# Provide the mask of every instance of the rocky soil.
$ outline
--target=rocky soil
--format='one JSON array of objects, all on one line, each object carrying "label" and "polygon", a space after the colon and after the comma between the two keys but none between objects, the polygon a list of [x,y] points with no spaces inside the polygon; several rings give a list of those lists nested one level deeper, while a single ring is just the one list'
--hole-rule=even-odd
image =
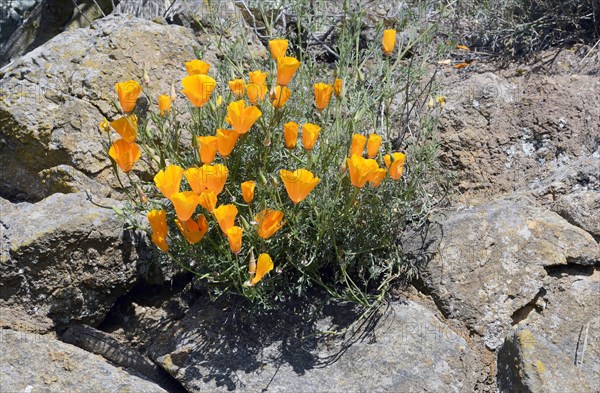
[{"label": "rocky soil", "polygon": [[[120,199],[97,125],[102,118],[115,115],[110,100],[115,82],[140,77],[147,66],[153,89],[166,91],[186,74],[182,63],[194,57],[193,46],[207,45],[206,58],[217,62],[211,44],[216,36],[237,37],[247,32],[254,55],[263,56],[266,50],[249,26],[249,13],[227,1],[223,17],[238,22],[230,31],[200,30],[185,9],[174,7],[167,18],[151,20],[115,13],[103,18],[89,16],[88,27],[67,29],[7,64],[0,73],[0,391],[63,391],[200,392],[241,391],[358,392],[600,392],[600,51],[585,46],[544,52],[527,62],[509,63],[482,56],[471,66],[460,70],[442,67],[440,81],[448,101],[442,112],[441,157],[455,172],[457,185],[449,208],[434,212],[428,226],[405,236],[405,248],[424,265],[420,277],[369,318],[360,319],[358,310],[348,305],[293,302],[284,310],[257,319],[234,302],[211,303],[184,273],[167,270],[150,250],[143,235],[125,230],[110,206],[118,206]],[[135,6],[123,1],[120,11],[135,11]],[[206,3],[192,2],[199,16]],[[373,6],[373,12],[386,14],[390,10]]]}]

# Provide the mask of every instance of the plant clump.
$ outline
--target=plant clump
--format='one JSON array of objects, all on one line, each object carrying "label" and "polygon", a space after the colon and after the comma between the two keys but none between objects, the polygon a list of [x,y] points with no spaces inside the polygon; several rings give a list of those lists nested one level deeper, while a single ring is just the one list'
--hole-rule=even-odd
[{"label": "plant clump", "polygon": [[[381,40],[360,51],[351,44],[357,33],[349,21],[342,29],[339,48],[340,58],[332,71],[301,51],[293,52],[287,39],[271,39],[268,46],[271,57],[245,65],[228,55],[219,66],[197,59],[185,63],[186,76],[182,76],[180,94],[145,91],[137,81],[120,82],[116,88],[122,116],[111,122],[103,121],[100,128],[108,134],[107,149],[120,182],[123,172],[129,181],[121,183],[132,201],[122,213],[126,221],[147,231],[153,243],[166,257],[193,274],[216,295],[233,292],[264,306],[305,292],[308,287],[320,287],[335,298],[350,300],[367,305],[382,299],[392,282],[415,273],[414,267],[404,256],[398,238],[407,225],[424,222],[430,210],[429,187],[436,182],[436,110],[423,105],[431,98],[425,93],[404,96],[399,103],[400,88],[422,80],[424,70],[402,60],[407,48],[398,48],[395,29],[379,30]],[[143,121],[133,114],[136,100],[141,93],[157,106]],[[397,131],[397,119],[407,112],[410,122],[418,122],[418,130]],[[146,214],[147,223],[139,223],[133,218],[139,212]],[[427,30],[418,40],[432,40]],[[423,111],[407,111],[418,106]],[[112,130],[119,135],[113,142]]]}]

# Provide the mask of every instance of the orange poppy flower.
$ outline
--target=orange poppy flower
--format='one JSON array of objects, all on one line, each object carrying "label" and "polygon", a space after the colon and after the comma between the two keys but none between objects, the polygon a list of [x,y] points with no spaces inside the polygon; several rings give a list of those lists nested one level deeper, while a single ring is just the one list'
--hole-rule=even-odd
[{"label": "orange poppy flower", "polygon": [[137,135],[138,130],[137,117],[136,115],[127,115],[109,123],[109,124],[126,142],[131,143],[135,142]]},{"label": "orange poppy flower", "polygon": [[253,104],[257,104],[258,102],[263,100],[268,90],[267,83],[251,83],[246,86],[246,91],[249,101]]},{"label": "orange poppy flower", "polygon": [[239,134],[235,130],[217,129],[217,149],[219,153],[222,157],[226,157],[230,155],[230,154],[234,148],[239,137]]},{"label": "orange poppy flower", "polygon": [[257,284],[264,276],[267,273],[273,269],[274,267],[273,261],[269,255],[265,253],[259,255],[256,270],[255,276],[251,280],[250,284],[253,285]]},{"label": "orange poppy flower", "polygon": [[253,71],[249,72],[249,78],[251,83],[266,83],[266,79],[268,75],[268,72],[263,72],[260,70],[255,70],[257,71]]},{"label": "orange poppy flower", "polygon": [[334,82],[333,89],[334,87],[334,93],[338,98],[341,96],[343,87],[343,83],[342,79],[336,78]]},{"label": "orange poppy flower", "polygon": [[292,57],[282,57],[278,59],[277,72],[277,83],[282,86],[286,86],[291,80],[301,63],[296,58]]},{"label": "orange poppy flower", "polygon": [[353,134],[351,142],[350,153],[350,157],[354,156],[352,155],[357,155],[362,157],[363,151],[367,142],[367,137],[364,136],[360,134]]},{"label": "orange poppy flower", "polygon": [[201,160],[204,164],[209,164],[213,162],[215,158],[217,152],[218,142],[218,138],[215,136],[197,136],[196,139],[198,143],[199,147],[199,152]]},{"label": "orange poppy flower", "polygon": [[372,179],[375,173],[379,168],[379,167],[376,161],[372,159],[366,159],[361,156],[357,155],[352,155],[351,158],[346,159],[347,165],[349,170],[351,183],[354,187],[361,188],[365,185],[366,182]]},{"label": "orange poppy flower", "polygon": [[[384,161],[386,166],[389,170],[390,177],[395,180],[397,180],[401,178],[406,157],[403,153],[396,152],[391,155],[387,154],[384,157]],[[391,161],[393,157],[393,162]]]},{"label": "orange poppy flower", "polygon": [[320,111],[324,110],[328,105],[332,95],[333,91],[333,86],[328,84],[322,83],[316,83],[313,87],[315,98],[315,102],[316,108]]},{"label": "orange poppy flower", "polygon": [[289,149],[295,148],[297,141],[299,128],[299,124],[294,122],[289,122],[284,125],[284,132],[283,130],[284,135],[285,147]]},{"label": "orange poppy flower", "polygon": [[132,170],[133,166],[137,160],[141,157],[140,149],[138,145],[134,143],[129,143],[122,139],[117,139],[111,146],[109,150],[109,156],[112,157],[117,164],[123,172],[127,173]]},{"label": "orange poppy flower", "polygon": [[241,134],[247,133],[256,121],[262,114],[258,108],[254,106],[250,106],[246,107],[246,101],[240,100],[230,103],[228,106],[228,111],[226,121],[231,124],[235,131]]},{"label": "orange poppy flower", "polygon": [[281,211],[273,210],[269,209],[265,209],[260,212],[255,216],[255,220],[258,224],[258,236],[264,239],[267,239],[274,235],[285,223],[285,221],[281,222],[285,214]]},{"label": "orange poppy flower", "polygon": [[216,81],[209,76],[201,74],[194,74],[183,78],[182,83],[184,88],[181,92],[186,95],[190,102],[196,107],[200,107],[206,104],[210,98],[211,95],[216,86]]},{"label": "orange poppy flower", "polygon": [[383,32],[382,45],[382,49],[384,53],[386,56],[390,56],[391,54],[394,50],[396,43],[396,34],[397,34],[396,30],[392,29],[388,29]]},{"label": "orange poppy flower", "polygon": [[280,58],[284,57],[288,47],[288,40],[284,39],[275,39],[269,41],[269,45],[270,53],[277,62]]},{"label": "orange poppy flower", "polygon": [[279,109],[283,108],[283,107],[287,101],[291,96],[291,92],[289,88],[285,86],[280,86],[276,86],[271,95],[271,97],[274,108]]},{"label": "orange poppy flower", "polygon": [[191,217],[197,207],[199,203],[199,196],[191,191],[184,191],[172,194],[170,199],[175,209],[178,219],[183,222],[188,221]]},{"label": "orange poppy flower", "polygon": [[369,179],[369,181],[371,184],[372,188],[378,187],[385,178],[387,171],[385,168],[378,168],[378,169],[374,171]]},{"label": "orange poppy flower", "polygon": [[256,71],[249,72],[250,79],[250,83],[246,87],[246,91],[248,98],[252,104],[256,104],[259,101],[263,100],[268,90],[266,79],[269,73],[258,70]]},{"label": "orange poppy flower", "polygon": [[244,95],[245,87],[245,83],[243,79],[235,79],[228,82],[228,85],[231,91],[234,93],[237,98],[242,98]]},{"label": "orange poppy flower", "polygon": [[165,197],[169,199],[173,194],[179,192],[183,172],[183,168],[176,165],[169,165],[163,170],[161,170],[155,175],[154,180],[156,186],[162,193]]},{"label": "orange poppy flower", "polygon": [[139,95],[142,89],[141,85],[137,81],[129,80],[129,81],[117,83],[115,87],[117,92],[120,105],[123,112],[127,113],[133,111],[134,108]]},{"label": "orange poppy flower", "polygon": [[199,168],[192,167],[185,170],[184,175],[194,193],[200,194],[206,190],[214,191],[217,196],[221,193],[223,189],[228,176],[228,168],[221,164],[217,164],[213,165],[204,165]]},{"label": "orange poppy flower", "polygon": [[168,252],[168,246],[166,240],[168,233],[168,228],[166,218],[166,210],[153,210],[148,212],[147,216],[153,233],[151,239],[154,244],[165,253]]},{"label": "orange poppy flower", "polygon": [[238,210],[236,206],[232,204],[228,204],[226,205],[221,205],[215,209],[212,212],[216,219],[223,233],[227,233],[228,229],[234,226],[234,222],[236,217],[238,213]]},{"label": "orange poppy flower", "polygon": [[251,203],[254,198],[256,182],[251,180],[250,181],[246,181],[242,183],[241,184],[241,189],[243,198],[246,203]]},{"label": "orange poppy flower", "polygon": [[238,226],[233,226],[226,230],[226,235],[228,239],[229,243],[230,249],[232,253],[237,254],[241,251],[242,243],[243,229]]},{"label": "orange poppy flower", "polygon": [[280,170],[280,176],[285,186],[287,192],[291,200],[296,204],[305,199],[308,195],[320,181],[320,178],[314,177],[313,173],[305,169],[299,169],[293,172],[286,170]]},{"label": "orange poppy flower", "polygon": [[194,75],[207,75],[211,66],[207,63],[201,60],[196,59],[185,63],[185,65],[187,72],[189,76]]},{"label": "orange poppy flower", "polygon": [[373,158],[377,156],[380,147],[382,143],[382,137],[378,135],[374,134],[370,134],[368,138],[367,147],[367,154],[369,158]]},{"label": "orange poppy flower", "polygon": [[207,190],[199,194],[199,204],[205,209],[209,212],[213,212],[217,204],[217,196],[215,192],[211,190]]},{"label": "orange poppy flower", "polygon": [[160,115],[163,116],[167,113],[170,112],[171,104],[171,99],[170,95],[166,95],[165,94],[158,96],[158,103]]},{"label": "orange poppy flower", "polygon": [[182,234],[186,238],[189,243],[194,244],[200,242],[207,232],[209,228],[208,223],[204,215],[200,214],[197,221],[191,219],[185,222],[175,219],[175,223],[178,228]]},{"label": "orange poppy flower", "polygon": [[303,145],[306,150],[312,150],[316,144],[321,128],[321,127],[311,123],[307,123],[302,126],[302,139]]}]

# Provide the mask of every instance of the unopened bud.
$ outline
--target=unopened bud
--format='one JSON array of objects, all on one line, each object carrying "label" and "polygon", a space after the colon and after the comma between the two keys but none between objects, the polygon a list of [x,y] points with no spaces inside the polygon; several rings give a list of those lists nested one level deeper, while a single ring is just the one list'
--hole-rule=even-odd
[{"label": "unopened bud", "polygon": [[435,106],[435,102],[433,98],[434,97],[430,97],[428,103],[428,108],[431,109]]},{"label": "unopened bud", "polygon": [[174,102],[176,100],[177,96],[175,88],[174,83],[171,83],[171,87],[170,94],[171,102]]},{"label": "unopened bud", "polygon": [[136,185],[136,190],[141,203],[147,203],[148,201],[148,199],[142,188],[138,185]]},{"label": "unopened bud", "polygon": [[150,85],[150,79],[147,70],[146,65],[144,65],[143,70],[143,77],[142,79],[144,84],[148,86]]},{"label": "unopened bud", "polygon": [[276,176],[272,175],[270,175],[271,182],[274,187],[277,188],[279,184],[279,182]]},{"label": "unopened bud", "polygon": [[267,184],[267,180],[262,172],[259,172],[259,177],[261,181],[262,184],[266,186]]},{"label": "unopened bud", "polygon": [[255,274],[256,270],[256,262],[253,251],[251,251],[250,255],[250,259],[248,265],[248,272],[251,276]]},{"label": "unopened bud", "polygon": [[263,145],[266,147],[269,147],[271,145],[271,141],[270,134],[267,134],[264,139],[263,141]]},{"label": "unopened bud", "polygon": [[250,224],[248,222],[244,217],[240,215],[239,217],[242,223],[242,226],[245,231],[249,231],[251,228]]}]

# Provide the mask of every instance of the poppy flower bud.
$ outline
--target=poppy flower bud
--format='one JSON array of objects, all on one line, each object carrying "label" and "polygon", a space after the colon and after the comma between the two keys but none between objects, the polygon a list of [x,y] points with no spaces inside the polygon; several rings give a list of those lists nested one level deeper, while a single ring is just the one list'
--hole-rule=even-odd
[{"label": "poppy flower bud", "polygon": [[251,251],[248,266],[248,272],[250,275],[254,275],[256,271],[256,262],[255,257],[253,251]]},{"label": "poppy flower bud", "polygon": [[173,102],[176,100],[177,96],[174,83],[171,83],[170,98],[172,103]]}]

